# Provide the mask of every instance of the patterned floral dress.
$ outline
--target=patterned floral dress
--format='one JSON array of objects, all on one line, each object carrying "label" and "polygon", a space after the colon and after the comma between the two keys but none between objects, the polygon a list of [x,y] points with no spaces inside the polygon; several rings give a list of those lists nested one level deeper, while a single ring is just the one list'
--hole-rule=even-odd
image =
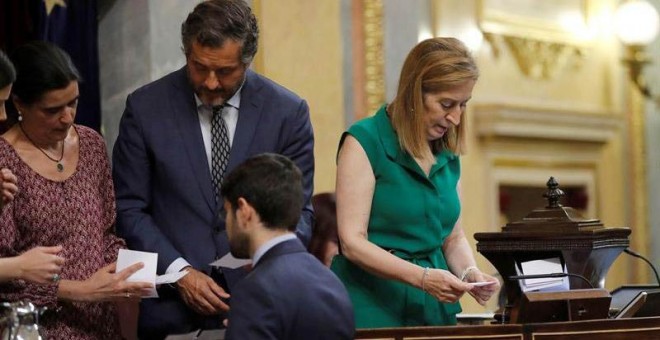
[{"label": "patterned floral dress", "polygon": [[[63,251],[59,254],[67,259],[61,274],[62,279],[83,281],[88,278],[99,269],[115,261],[119,249],[125,247],[124,241],[114,235],[115,200],[108,159],[104,141],[98,133],[86,127],[75,125],[79,138],[79,158],[76,171],[64,181],[52,181],[41,176],[24,163],[11,145],[0,137],[0,166],[11,169],[18,178],[19,192],[14,201],[6,205],[0,216],[0,257],[16,256],[36,246],[63,246]],[[7,301],[25,300],[49,309],[41,321],[44,336],[49,339],[121,339],[117,313],[113,302],[94,303],[57,301],[58,284],[41,285],[19,280],[0,284],[0,300]]]}]

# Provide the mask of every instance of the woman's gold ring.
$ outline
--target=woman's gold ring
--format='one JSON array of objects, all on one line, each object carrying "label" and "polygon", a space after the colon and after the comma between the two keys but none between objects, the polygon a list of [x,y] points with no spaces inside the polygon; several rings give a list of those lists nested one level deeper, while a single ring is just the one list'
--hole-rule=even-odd
[{"label": "woman's gold ring", "polygon": [[60,279],[60,275],[58,274],[53,274],[52,279],[51,277],[52,282],[57,283]]}]

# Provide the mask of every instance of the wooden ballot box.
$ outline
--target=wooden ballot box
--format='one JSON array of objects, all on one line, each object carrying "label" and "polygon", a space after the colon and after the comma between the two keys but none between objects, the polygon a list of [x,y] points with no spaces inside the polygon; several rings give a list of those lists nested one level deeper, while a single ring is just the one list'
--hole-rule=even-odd
[{"label": "wooden ballot box", "polygon": [[[547,206],[533,211],[521,220],[509,223],[503,227],[501,232],[477,233],[474,236],[477,241],[477,250],[493,264],[502,277],[506,300],[505,307],[497,314],[503,323],[540,322],[538,314],[533,321],[521,313],[530,313],[524,306],[548,304],[562,305],[567,308],[578,305],[577,301],[582,301],[582,307],[590,306],[589,313],[582,314],[592,316],[601,315],[604,310],[605,318],[609,307],[609,299],[602,312],[593,308],[599,308],[609,296],[604,296],[603,292],[605,277],[611,265],[617,257],[629,244],[629,236],[631,232],[629,228],[606,228],[598,219],[585,219],[573,208],[563,206],[558,202],[564,194],[553,177],[547,182],[547,191],[543,195],[547,200]],[[515,269],[523,262],[560,257],[569,275],[570,290],[562,295],[524,295],[517,280],[509,279],[521,273]],[[549,321],[572,321],[572,314],[554,314],[558,319]],[[589,288],[598,291],[586,293]]]}]

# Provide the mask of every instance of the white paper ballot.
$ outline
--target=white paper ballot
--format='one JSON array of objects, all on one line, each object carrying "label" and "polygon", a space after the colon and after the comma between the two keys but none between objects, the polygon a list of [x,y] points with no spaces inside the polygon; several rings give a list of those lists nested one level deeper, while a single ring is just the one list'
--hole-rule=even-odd
[{"label": "white paper ballot", "polygon": [[[517,275],[536,275],[560,273],[566,273],[566,267],[562,266],[560,258],[550,258],[548,259],[520,262],[520,271],[517,265],[516,268]],[[520,287],[523,292],[532,291],[564,291],[570,289],[568,277],[551,277],[549,278],[526,279],[519,280]]]},{"label": "white paper ballot", "polygon": [[136,251],[124,249],[120,249],[118,254],[116,270],[118,272],[136,263],[142,262],[145,266],[130,276],[126,281],[131,282],[148,282],[155,285],[158,253],[155,253]]},{"label": "white paper ballot", "polygon": [[252,263],[251,259],[238,259],[234,257],[231,253],[227,253],[227,254],[218,260],[215,261],[209,264],[212,266],[231,269],[235,269]]},{"label": "white paper ballot", "polygon": [[143,252],[124,249],[120,249],[118,255],[116,269],[116,273],[136,263],[142,262],[145,266],[126,279],[127,282],[146,282],[151,283],[153,287],[148,295],[142,297],[147,298],[158,297],[156,287],[157,253]]},{"label": "white paper ballot", "polygon": [[[521,263],[521,268],[523,275],[533,275],[558,273],[562,273],[564,272],[559,258],[549,258],[551,259],[529,261]],[[524,279],[523,281],[527,286],[531,286],[553,282],[557,282],[562,281],[563,278],[539,278],[537,279]]]},{"label": "white paper ballot", "polygon": [[159,297],[155,286],[158,285],[168,283],[174,283],[187,274],[187,271],[184,271],[160,276],[156,276],[158,253],[144,252],[124,249],[120,249],[118,254],[116,270],[118,272],[136,263],[142,262],[145,266],[133,274],[125,281],[130,282],[150,282],[153,286],[153,287],[148,295],[142,297],[144,298],[152,298]]}]

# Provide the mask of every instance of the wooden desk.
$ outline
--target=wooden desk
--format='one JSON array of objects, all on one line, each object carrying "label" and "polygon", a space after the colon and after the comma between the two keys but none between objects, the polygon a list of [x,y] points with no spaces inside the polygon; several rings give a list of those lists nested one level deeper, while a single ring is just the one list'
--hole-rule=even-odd
[{"label": "wooden desk", "polygon": [[431,339],[456,340],[460,339],[465,340],[470,339],[489,340],[493,339],[502,340],[524,340],[523,325],[506,324],[504,325],[466,326],[430,327],[383,328],[377,329],[359,329],[357,330],[355,339],[391,340],[426,339]]},{"label": "wooden desk", "polygon": [[523,329],[526,339],[543,340],[558,340],[562,339],[581,340],[622,340],[627,339],[644,340],[651,339],[655,340],[660,339],[660,317],[653,317],[651,318],[639,318],[583,321],[554,323],[528,324],[523,325]]},{"label": "wooden desk", "polygon": [[660,340],[660,317],[647,318],[613,319],[568,322],[521,324],[513,324],[478,326],[419,327],[401,328],[359,329],[356,334],[356,339],[389,340],[421,340],[425,339],[432,340],[465,340],[469,339],[490,340],[558,340],[562,339],[579,340],[622,340],[626,339],[643,340]]}]

